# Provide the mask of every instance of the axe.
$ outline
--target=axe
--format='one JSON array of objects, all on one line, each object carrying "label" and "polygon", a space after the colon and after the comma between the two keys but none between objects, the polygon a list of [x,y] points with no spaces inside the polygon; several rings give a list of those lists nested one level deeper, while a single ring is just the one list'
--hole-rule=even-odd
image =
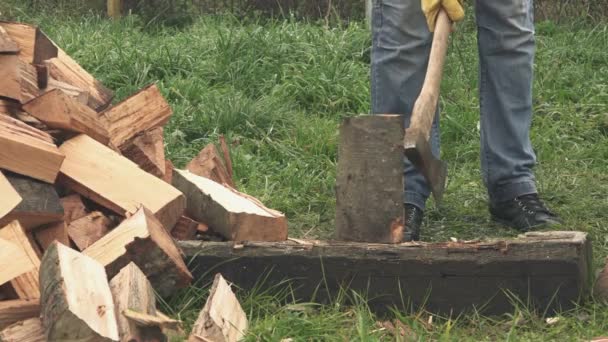
[{"label": "axe", "polygon": [[426,75],[421,91],[414,105],[409,128],[405,129],[404,142],[404,153],[409,160],[425,178],[430,186],[436,203],[441,201],[445,188],[447,172],[447,164],[437,158],[432,154],[429,139],[438,101],[440,86],[452,23],[445,11],[440,9],[436,22]]}]

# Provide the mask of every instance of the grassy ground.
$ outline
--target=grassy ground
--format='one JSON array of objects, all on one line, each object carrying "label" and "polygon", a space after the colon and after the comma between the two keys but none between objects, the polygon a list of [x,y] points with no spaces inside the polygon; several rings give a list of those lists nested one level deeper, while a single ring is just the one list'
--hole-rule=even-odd
[{"label": "grassy ground", "polygon": [[[106,85],[116,91],[117,101],[150,82],[157,82],[176,113],[165,130],[168,158],[181,167],[208,142],[215,142],[221,133],[227,136],[231,144],[238,187],[289,216],[291,237],[326,238],[332,235],[335,200],[333,194],[336,160],[337,128],[341,118],[369,112],[369,32],[361,22],[333,29],[300,22],[239,22],[228,17],[204,18],[183,29],[144,27],[133,17],[115,23],[92,16],[72,18],[50,14],[13,11],[16,19],[37,23],[63,48]],[[605,220],[608,204],[608,24],[575,23],[559,26],[545,22],[538,24],[534,117],[532,136],[539,162],[536,170],[541,191],[549,204],[567,220],[564,228],[590,232],[597,266],[608,253],[608,225]],[[558,322],[549,326],[541,316],[522,308],[511,315],[495,318],[472,316],[451,319],[435,317],[432,325],[425,313],[395,314],[405,333],[405,337],[396,336],[387,329],[380,329],[363,304],[350,308],[338,306],[283,305],[289,294],[277,289],[239,295],[251,321],[249,341],[326,340],[578,340],[608,333],[608,307],[593,301],[572,312],[564,313]],[[514,231],[492,224],[488,218],[485,193],[480,177],[475,23],[468,22],[460,26],[451,46],[442,92],[443,158],[450,163],[450,180],[443,208],[431,208],[424,223],[424,240],[515,235]],[[172,298],[166,309],[188,323],[193,321],[207,294],[204,285]]]}]

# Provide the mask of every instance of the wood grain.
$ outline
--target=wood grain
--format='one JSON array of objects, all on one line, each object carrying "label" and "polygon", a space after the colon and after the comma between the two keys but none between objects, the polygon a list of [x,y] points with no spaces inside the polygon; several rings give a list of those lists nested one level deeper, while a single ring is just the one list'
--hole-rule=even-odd
[{"label": "wood grain", "polygon": [[18,221],[14,221],[0,229],[0,238],[13,244],[19,248],[27,257],[29,261],[23,265],[25,272],[11,280],[11,285],[17,295],[21,299],[35,299],[40,297],[39,284],[40,257],[35,248],[35,244],[28,236],[25,230]]}]

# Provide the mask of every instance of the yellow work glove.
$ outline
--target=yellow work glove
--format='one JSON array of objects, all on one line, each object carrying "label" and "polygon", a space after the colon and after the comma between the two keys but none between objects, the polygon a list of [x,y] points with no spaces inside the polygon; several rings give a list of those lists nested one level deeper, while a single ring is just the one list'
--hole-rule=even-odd
[{"label": "yellow work glove", "polygon": [[[425,15],[430,32],[434,31],[436,20],[440,9],[443,8],[446,12],[449,18],[454,22],[463,20],[464,16],[464,11],[461,0],[421,0],[421,4],[424,15]],[[491,0],[494,1],[502,1],[500,0]]]}]

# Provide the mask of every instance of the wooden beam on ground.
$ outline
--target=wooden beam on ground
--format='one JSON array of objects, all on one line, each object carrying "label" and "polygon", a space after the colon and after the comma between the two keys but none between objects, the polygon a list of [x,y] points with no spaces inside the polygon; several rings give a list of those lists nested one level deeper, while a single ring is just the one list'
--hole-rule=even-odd
[{"label": "wooden beam on ground", "polygon": [[1,171],[0,174],[0,194],[2,194],[0,197],[0,221],[16,207],[22,202],[22,198],[17,191],[16,191]]},{"label": "wooden beam on ground", "polygon": [[591,245],[585,233],[579,232],[526,233],[514,239],[466,243],[460,242],[436,243],[407,243],[394,245],[346,242],[297,241],[277,242],[246,242],[239,248],[234,248],[234,242],[221,243],[184,241],[178,243],[184,251],[197,281],[208,281],[206,274],[211,268],[241,289],[252,289],[263,280],[265,288],[289,283],[297,300],[326,303],[340,293],[344,286],[369,298],[370,308],[378,313],[387,313],[392,306],[397,310],[424,309],[434,312],[455,315],[477,309],[481,315],[491,315],[512,312],[513,304],[506,291],[543,312],[570,308],[589,294],[591,285]]},{"label": "wooden beam on ground", "polygon": [[236,297],[232,291],[230,286],[220,274],[216,274],[209,296],[205,305],[200,313],[189,337],[188,342],[204,342],[208,341],[227,342],[237,342],[244,336],[248,326],[247,318]]},{"label": "wooden beam on ground", "polygon": [[89,96],[88,105],[96,111],[100,111],[106,108],[111,102],[113,97],[113,93],[84,69],[66,53],[60,50],[57,57],[50,59],[45,62],[49,70],[49,73],[52,78],[71,85],[77,88],[87,91]]},{"label": "wooden beam on ground", "polygon": [[163,127],[157,127],[142,133],[125,143],[121,149],[121,154],[137,164],[143,170],[157,177],[161,178],[164,176],[166,167],[165,162]]},{"label": "wooden beam on ground", "polygon": [[35,239],[44,252],[55,240],[59,242],[66,246],[70,246],[70,241],[68,233],[67,225],[65,221],[61,221],[59,222],[53,223],[37,228],[33,233]]},{"label": "wooden beam on ground", "polygon": [[19,102],[24,103],[36,97],[40,94],[40,90],[38,86],[37,72],[34,66],[23,61],[16,55],[4,54],[0,54],[0,77],[3,81],[0,85],[0,97],[11,99]]},{"label": "wooden beam on ground", "polygon": [[94,110],[84,104],[79,103],[76,99],[70,96],[58,89],[54,89],[24,104],[23,109],[31,115],[38,119],[49,127],[77,133],[84,133],[103,144],[108,144],[110,140],[106,129]]},{"label": "wooden beam on ground", "polygon": [[9,54],[15,54],[19,53],[20,50],[18,46],[15,42],[10,36],[5,29],[1,26],[0,27],[0,53]]},{"label": "wooden beam on ground", "polygon": [[173,185],[179,190],[183,192],[187,199],[187,215],[197,221],[206,223],[216,232],[230,240],[241,241],[281,241],[287,239],[287,220],[283,214],[277,211],[267,208],[257,199],[215,182],[207,178],[198,176],[185,170],[175,170],[173,177]]},{"label": "wooden beam on ground", "polygon": [[404,216],[403,197],[404,186],[403,167],[404,154],[402,146],[404,133],[403,117],[399,115],[368,115],[345,119],[340,128],[340,135],[336,184],[336,239],[346,241],[389,243],[398,243],[403,240],[404,230],[403,214]]},{"label": "wooden beam on ground", "polygon": [[28,300],[19,299],[15,300],[0,301],[0,330],[1,330],[12,324],[26,319],[40,316],[40,307],[38,299]]},{"label": "wooden beam on ground", "polygon": [[17,322],[1,331],[0,332],[0,341],[9,342],[47,342],[47,341],[44,335],[44,330],[40,318],[36,317],[35,318],[31,318],[24,321]]},{"label": "wooden beam on ground", "polygon": [[42,260],[40,276],[41,294],[41,316],[47,340],[52,341],[118,341],[118,330],[112,295],[107,281],[107,277],[103,266],[89,257],[59,243],[55,242],[47,250]]},{"label": "wooden beam on ground", "polygon": [[11,38],[19,46],[19,56],[25,63],[32,64],[40,64],[45,60],[58,56],[58,49],[54,43],[37,27],[30,25],[21,23],[4,21],[0,21],[0,25],[8,34]]},{"label": "wooden beam on ground", "polygon": [[35,299],[40,297],[39,284],[40,257],[36,250],[35,243],[30,239],[25,230],[17,221],[13,221],[8,225],[0,229],[0,238],[17,246],[29,258],[29,263],[25,263],[27,271],[11,280],[11,285],[17,295],[21,299]]},{"label": "wooden beam on ground", "polygon": [[80,251],[84,250],[100,239],[109,232],[112,227],[113,229],[113,222],[102,213],[98,211],[95,211],[83,217],[73,221],[68,226],[68,235]]},{"label": "wooden beam on ground", "polygon": [[0,219],[0,225],[6,224],[11,221],[18,220],[24,228],[31,229],[46,224],[61,221],[64,216],[64,211],[54,186],[44,182],[27,177],[15,174],[5,174],[8,180],[23,200],[14,210],[3,219]]},{"label": "wooden beam on ground", "polygon": [[114,106],[98,114],[107,121],[107,126],[112,144],[120,148],[129,140],[141,133],[166,124],[172,114],[171,108],[164,98],[155,84],[151,84]]},{"label": "wooden beam on ground", "polygon": [[0,168],[37,179],[49,183],[54,183],[64,158],[64,156],[55,145],[38,136],[34,136],[33,131],[42,136],[49,135],[30,127],[26,129],[21,125],[12,123],[1,117],[11,118],[0,114],[0,148]]},{"label": "wooden beam on ground", "polygon": [[202,177],[208,178],[220,184],[226,184],[233,188],[234,188],[234,184],[231,173],[229,172],[224,160],[220,157],[216,147],[214,144],[209,144],[194,158],[186,165],[186,169],[192,173]]},{"label": "wooden beam on ground", "polygon": [[129,213],[135,213],[141,204],[152,211],[165,227],[173,227],[185,209],[185,197],[175,188],[156,177],[140,169],[137,165],[86,135],[80,135],[67,141],[61,145],[60,151],[65,154],[66,158],[61,167],[61,175],[57,181],[70,189],[115,212],[120,215],[125,216]]}]

